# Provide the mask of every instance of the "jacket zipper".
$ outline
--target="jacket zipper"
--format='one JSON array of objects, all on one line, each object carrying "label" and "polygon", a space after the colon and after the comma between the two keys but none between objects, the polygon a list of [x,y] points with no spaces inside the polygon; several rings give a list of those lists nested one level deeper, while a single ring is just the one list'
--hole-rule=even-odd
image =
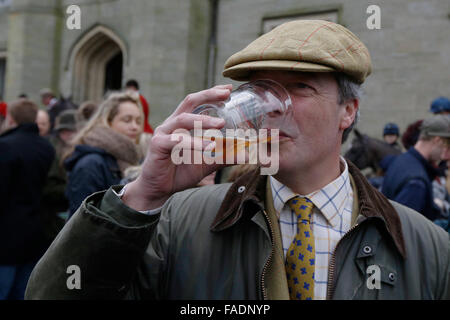
[{"label": "jacket zipper", "polygon": [[263,295],[264,300],[268,300],[267,295],[265,288],[265,274],[274,254],[274,238],[273,227],[271,222],[265,210],[263,210],[265,217],[268,222],[271,235],[271,253],[269,257],[264,266],[261,278],[261,284]]},{"label": "jacket zipper", "polygon": [[[333,252],[329,268],[328,275],[328,281],[327,296],[327,300],[331,300],[331,298],[334,292],[334,288],[330,288],[334,277],[335,265],[335,256],[336,250],[343,239],[349,236],[360,224],[357,224],[351,228],[338,242]],[[271,253],[263,268],[261,279],[261,284],[263,295],[264,300],[267,300],[267,294],[265,288],[265,274],[274,254],[274,245],[273,241],[274,237],[273,228],[272,224],[265,210],[262,210],[268,222],[271,235]]]},{"label": "jacket zipper", "polygon": [[335,254],[338,247],[342,240],[345,238],[355,230],[359,225],[360,224],[356,224],[338,241],[332,255],[329,267],[328,274],[328,279],[327,296],[327,300],[331,300],[335,288],[333,287],[332,286],[334,278],[335,266]]}]

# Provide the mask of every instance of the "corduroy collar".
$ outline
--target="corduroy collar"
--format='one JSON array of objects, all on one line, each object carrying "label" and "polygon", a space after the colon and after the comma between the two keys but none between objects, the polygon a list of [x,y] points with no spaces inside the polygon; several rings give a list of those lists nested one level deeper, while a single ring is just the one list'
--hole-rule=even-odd
[{"label": "corduroy collar", "polygon": [[[267,176],[260,175],[260,168],[257,169],[241,176],[234,182],[228,191],[214,220],[211,226],[211,230],[217,232],[231,227],[245,215],[251,217],[259,211],[264,209],[264,202],[266,182]],[[359,214],[367,218],[376,217],[381,219],[384,223],[387,230],[401,255],[405,258],[406,252],[400,220],[396,211],[387,198],[372,186],[362,174],[357,167],[347,159],[349,174],[352,176],[356,186],[358,199]]]}]

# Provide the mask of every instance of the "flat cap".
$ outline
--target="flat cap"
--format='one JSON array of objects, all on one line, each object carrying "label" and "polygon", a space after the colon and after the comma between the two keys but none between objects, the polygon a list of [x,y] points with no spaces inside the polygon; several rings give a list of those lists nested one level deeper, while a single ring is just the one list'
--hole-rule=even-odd
[{"label": "flat cap", "polygon": [[347,75],[355,82],[361,84],[371,72],[371,61],[369,52],[365,45],[350,31],[341,25],[332,22],[320,20],[296,20],[281,25],[256,39],[245,48],[228,58],[224,66],[223,76],[240,81],[247,81],[251,71],[262,70],[274,70],[316,72],[341,72]]},{"label": "flat cap", "polygon": [[70,110],[70,109],[62,112],[58,115],[55,121],[55,130],[57,131],[65,129],[67,130],[76,131],[77,127],[77,125],[76,127],[77,121],[76,117],[77,111],[75,110]]},{"label": "flat cap", "polygon": [[420,128],[421,134],[425,134],[429,136],[438,136],[446,138],[450,138],[450,116],[440,115],[436,115],[429,118],[425,119],[422,123]]}]

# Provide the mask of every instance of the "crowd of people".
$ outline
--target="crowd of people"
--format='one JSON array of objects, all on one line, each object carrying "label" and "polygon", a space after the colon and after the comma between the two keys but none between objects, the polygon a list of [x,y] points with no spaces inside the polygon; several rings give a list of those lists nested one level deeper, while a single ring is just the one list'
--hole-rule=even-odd
[{"label": "crowd of people", "polygon": [[[191,114],[195,107],[204,103],[229,98],[231,85],[222,85],[189,95],[155,132],[149,123],[149,107],[135,80],[128,81],[123,91],[111,93],[101,103],[85,102],[78,107],[65,98],[57,99],[50,89],[41,90],[43,109],[25,97],[1,106],[0,165],[0,299],[23,299],[26,290],[29,299],[106,298],[213,299],[448,299],[450,295],[449,211],[450,207],[448,169],[450,158],[450,101],[442,96],[431,104],[432,116],[411,125],[402,136],[403,149],[399,143],[400,133],[398,124],[388,122],[383,131],[384,141],[402,154],[382,158],[382,179],[375,188],[354,165],[341,156],[341,145],[356,122],[359,109],[359,88],[371,71],[371,63],[367,48],[356,36],[340,25],[316,20],[285,23],[257,39],[225,62],[224,76],[240,81],[271,79],[287,87],[294,106],[294,119],[300,130],[298,136],[283,136],[280,141],[280,171],[274,176],[261,176],[256,165],[233,166],[228,183],[215,184],[224,180],[220,165],[174,165],[169,156],[173,146],[169,135],[178,128],[193,129],[193,120],[202,120],[204,128],[221,128],[225,123],[209,117]],[[377,291],[365,287],[367,265],[381,265],[383,288]],[[71,290],[66,287],[68,265],[78,265],[83,273],[83,290]],[[320,52],[353,46],[359,50],[338,50],[347,53],[323,66]],[[290,39],[308,38],[301,47],[302,55]]]},{"label": "crowd of people", "polygon": [[148,142],[154,130],[148,122],[149,106],[145,98],[139,94],[137,81],[129,80],[122,92],[109,93],[105,100],[99,104],[87,101],[78,106],[63,98],[57,99],[50,89],[44,89],[40,91],[43,109],[23,95],[8,105],[2,104],[0,147],[0,167],[2,186],[0,199],[4,204],[0,210],[0,234],[5,243],[0,250],[0,299],[23,299],[27,281],[33,267],[85,198],[91,194],[133,178],[133,172],[128,173],[127,168],[138,167],[147,151]]},{"label": "crowd of people", "polygon": [[403,146],[398,143],[400,136],[399,126],[394,123],[387,123],[383,130],[383,138],[385,142],[394,148],[403,152],[399,155],[385,155],[378,164],[381,169],[376,176],[368,180],[388,198],[405,205],[415,210],[450,232],[450,179],[447,172],[450,161],[449,145],[450,111],[450,100],[445,97],[440,97],[431,102],[430,109],[431,116],[427,118],[416,121],[408,126],[401,138]]}]

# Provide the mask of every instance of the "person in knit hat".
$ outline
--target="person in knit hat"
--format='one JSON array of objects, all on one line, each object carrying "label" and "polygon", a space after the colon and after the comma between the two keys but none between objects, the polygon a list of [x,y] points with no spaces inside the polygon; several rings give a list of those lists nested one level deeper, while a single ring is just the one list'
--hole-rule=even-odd
[{"label": "person in knit hat", "polygon": [[397,142],[400,135],[400,131],[398,125],[395,123],[388,123],[384,126],[383,131],[383,140],[387,143],[396,148],[401,151],[401,147]]},{"label": "person in knit hat", "polygon": [[450,115],[450,101],[448,98],[444,97],[441,96],[432,101],[431,105],[430,106],[430,112],[434,114]]}]

